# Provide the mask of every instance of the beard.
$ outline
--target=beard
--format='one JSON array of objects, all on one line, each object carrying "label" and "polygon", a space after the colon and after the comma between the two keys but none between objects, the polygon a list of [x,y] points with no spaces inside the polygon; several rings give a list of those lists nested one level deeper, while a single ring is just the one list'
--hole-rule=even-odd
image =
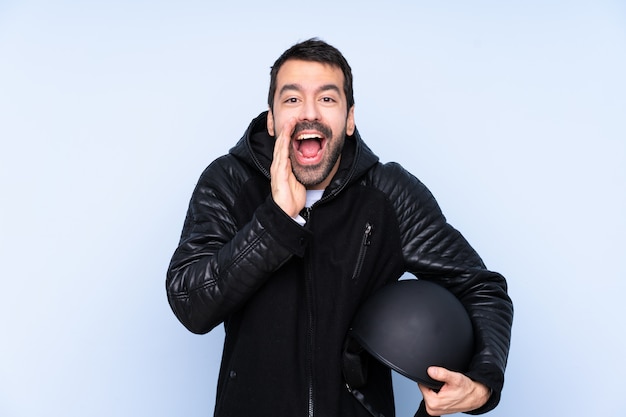
[{"label": "beard", "polygon": [[297,136],[300,131],[308,129],[314,129],[324,133],[327,139],[326,147],[324,150],[324,157],[318,164],[312,165],[302,165],[298,164],[294,154],[294,149],[290,146],[290,157],[292,164],[292,170],[297,180],[306,187],[318,185],[324,181],[329,175],[340,158],[345,141],[346,131],[345,127],[336,138],[334,137],[331,128],[318,122],[310,122],[296,125],[293,136]]}]

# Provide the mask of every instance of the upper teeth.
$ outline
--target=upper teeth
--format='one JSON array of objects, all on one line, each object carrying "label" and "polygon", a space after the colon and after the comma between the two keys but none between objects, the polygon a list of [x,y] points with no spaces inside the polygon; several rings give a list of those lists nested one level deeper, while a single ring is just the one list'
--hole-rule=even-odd
[{"label": "upper teeth", "polygon": [[297,137],[297,140],[314,139],[319,139],[320,137],[319,135],[315,134],[302,134]]}]

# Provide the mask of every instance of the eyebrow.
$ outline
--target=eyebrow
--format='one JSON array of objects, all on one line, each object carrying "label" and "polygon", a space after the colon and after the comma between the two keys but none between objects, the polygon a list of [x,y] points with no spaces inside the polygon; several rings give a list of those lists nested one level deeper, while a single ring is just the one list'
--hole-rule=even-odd
[{"label": "eyebrow", "polygon": [[[287,84],[282,87],[279,92],[279,96],[280,95],[287,91],[301,91],[304,89],[300,84],[294,83],[290,84]],[[326,84],[319,87],[316,91],[317,93],[321,92],[330,91],[334,91],[339,94],[341,94],[339,87],[334,84]]]}]

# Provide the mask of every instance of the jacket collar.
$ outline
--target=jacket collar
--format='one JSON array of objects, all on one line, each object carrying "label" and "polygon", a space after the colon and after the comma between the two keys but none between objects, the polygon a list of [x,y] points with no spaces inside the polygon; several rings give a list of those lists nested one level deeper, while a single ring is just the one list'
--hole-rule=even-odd
[{"label": "jacket collar", "polygon": [[[267,132],[266,124],[268,112],[264,111],[251,122],[243,136],[229,152],[231,154],[257,169],[269,179],[275,138]],[[378,158],[364,142],[361,138],[357,128],[354,134],[346,138],[339,169],[328,188],[326,194],[339,192],[342,188],[349,184],[378,162]]]}]

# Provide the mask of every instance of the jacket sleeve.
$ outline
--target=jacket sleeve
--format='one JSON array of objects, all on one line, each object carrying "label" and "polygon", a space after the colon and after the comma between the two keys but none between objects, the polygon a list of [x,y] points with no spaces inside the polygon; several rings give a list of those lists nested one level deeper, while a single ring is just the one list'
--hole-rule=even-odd
[{"label": "jacket sleeve", "polygon": [[231,314],[239,309],[272,274],[276,270],[293,256],[303,256],[310,232],[301,227],[282,211],[269,196],[256,210],[250,221],[239,229],[233,215],[237,192],[245,178],[241,170],[237,170],[224,161],[233,162],[232,158],[224,157],[211,164],[201,177],[191,199],[179,245],[173,255],[167,272],[166,289],[169,303],[176,316],[187,329],[197,334],[206,333],[225,320]]},{"label": "jacket sleeve", "polygon": [[498,273],[487,270],[482,260],[462,235],[447,222],[432,194],[422,183],[397,164],[392,164],[389,168],[396,171],[391,177],[397,179],[391,188],[390,198],[395,206],[402,239],[402,248],[407,270],[421,279],[431,280],[442,285],[456,295],[466,308],[473,323],[475,336],[475,354],[466,375],[472,379],[482,383],[492,390],[492,395],[485,405],[470,414],[480,414],[495,408],[499,401],[504,381],[504,373],[508,357],[513,316],[513,304],[507,292],[507,284],[505,278]]}]

